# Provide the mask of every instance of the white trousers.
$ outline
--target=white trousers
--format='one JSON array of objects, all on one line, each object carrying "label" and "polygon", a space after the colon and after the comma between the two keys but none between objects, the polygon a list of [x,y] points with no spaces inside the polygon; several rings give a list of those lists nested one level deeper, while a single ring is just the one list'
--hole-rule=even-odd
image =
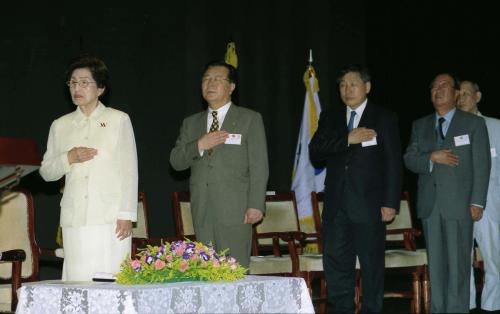
[{"label": "white trousers", "polygon": [[106,224],[102,225],[97,225],[77,227],[63,227],[64,257],[62,280],[69,281],[92,281],[94,273],[99,272],[113,273],[114,274],[119,272],[121,263],[125,260],[126,256],[131,253],[131,236],[121,241],[117,238],[115,232],[116,224]]},{"label": "white trousers", "polygon": [[[492,311],[500,310],[500,224],[493,221],[485,214],[482,219],[474,223],[474,236],[479,247],[484,263],[485,280],[481,296],[481,308],[485,310]],[[471,270],[471,283],[470,306],[471,310],[476,307],[476,291],[473,278],[474,274]]]}]

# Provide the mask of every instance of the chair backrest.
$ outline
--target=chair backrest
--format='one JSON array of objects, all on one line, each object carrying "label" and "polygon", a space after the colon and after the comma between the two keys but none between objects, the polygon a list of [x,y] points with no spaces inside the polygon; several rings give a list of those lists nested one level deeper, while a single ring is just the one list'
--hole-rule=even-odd
[{"label": "chair backrest", "polygon": [[322,238],[321,233],[322,233],[321,229],[322,215],[324,207],[324,192],[315,192],[311,192],[312,213],[314,224],[314,231],[313,236],[317,238],[316,242],[318,247],[317,252],[322,254]]},{"label": "chair backrest", "polygon": [[148,239],[149,237],[148,209],[145,194],[144,192],[139,192],[138,198],[137,217],[137,222],[133,224],[132,234],[134,238],[139,238]]},{"label": "chair backrest", "polygon": [[[39,249],[35,240],[34,219],[34,209],[32,196],[30,192],[26,190],[17,189],[15,190],[9,190],[1,192],[0,209],[0,251],[16,249],[21,249],[25,251],[26,255],[26,259],[22,264],[22,281],[33,281],[38,280],[39,266]],[[0,279],[10,279],[12,272],[10,263],[2,263],[0,266]]]},{"label": "chair backrest", "polygon": [[315,191],[311,192],[312,214],[314,222],[314,232],[319,233],[321,233],[321,228],[322,214],[324,207],[324,192],[313,192]]},{"label": "chair backrest", "polygon": [[[261,222],[255,225],[255,232],[260,233],[277,232],[300,231],[295,194],[293,191],[283,192],[276,192],[271,191],[267,192],[265,204],[266,208],[265,216]],[[272,245],[272,239],[259,239],[258,244],[261,245]],[[286,244],[287,243],[281,240],[282,244]]]},{"label": "chair backrest", "polygon": [[186,191],[176,191],[172,193],[173,210],[175,222],[176,236],[183,238],[187,237],[192,240],[195,240],[195,234],[192,217],[190,202],[190,193]]},{"label": "chair backrest", "polygon": [[[405,229],[413,228],[412,210],[411,206],[408,192],[404,191],[401,196],[400,209],[398,214],[397,214],[392,222],[386,225],[386,230]],[[401,234],[387,234],[386,237],[386,241],[403,241],[405,237]]]}]

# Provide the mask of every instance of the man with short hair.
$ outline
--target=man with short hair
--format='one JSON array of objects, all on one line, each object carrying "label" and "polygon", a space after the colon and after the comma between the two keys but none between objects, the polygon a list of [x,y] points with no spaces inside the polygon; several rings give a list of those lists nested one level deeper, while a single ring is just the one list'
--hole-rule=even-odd
[{"label": "man with short hair", "polygon": [[310,143],[309,148],[311,160],[316,163],[327,162],[327,176],[325,180],[325,208],[323,212],[323,262],[328,292],[329,311],[337,313],[355,313],[354,301],[356,256],[358,256],[361,267],[362,285],[362,312],[380,312],[382,308],[384,289],[385,253],[385,222],[392,220],[400,206],[402,162],[397,114],[373,103],[367,96],[371,89],[371,78],[367,68],[357,65],[350,65],[340,71],[337,81],[341,99],[344,105],[336,110],[322,112],[317,130]]},{"label": "man with short hair", "polygon": [[[479,116],[484,118],[488,132],[491,156],[491,170],[489,181],[486,207],[483,213],[483,218],[474,223],[473,230],[474,237],[479,247],[484,264],[485,280],[481,295],[481,309],[489,311],[495,311],[500,310],[500,192],[499,175],[500,159],[497,155],[497,148],[500,148],[500,120],[481,115],[478,109],[478,104],[481,100],[482,94],[477,83],[470,81],[462,81],[460,85],[460,94],[458,101],[457,107],[462,110]],[[473,272],[471,268],[471,282],[470,309],[476,308],[476,291],[474,281]]]},{"label": "man with short hair", "polygon": [[456,109],[456,104],[459,93],[459,83],[455,76],[449,73],[440,73],[431,82],[431,99],[435,112],[413,122],[411,138],[404,157],[407,168],[418,175],[418,188],[417,205],[418,217],[422,219],[428,255],[431,297],[431,313],[469,313],[469,291],[473,222],[480,219],[486,202],[490,169],[490,151],[487,131],[484,119]]},{"label": "man with short hair", "polygon": [[202,97],[208,102],[208,109],[190,116],[184,120],[176,143],[170,154],[170,163],[175,170],[184,170],[190,168],[190,197],[193,223],[197,240],[214,244],[217,251],[229,248],[229,254],[237,259],[244,268],[249,266],[251,246],[251,225],[262,219],[265,208],[265,199],[268,176],[268,163],[265,131],[261,115],[253,110],[237,106],[231,100],[231,95],[236,87],[236,68],[224,62],[217,61],[207,64],[201,82]]}]

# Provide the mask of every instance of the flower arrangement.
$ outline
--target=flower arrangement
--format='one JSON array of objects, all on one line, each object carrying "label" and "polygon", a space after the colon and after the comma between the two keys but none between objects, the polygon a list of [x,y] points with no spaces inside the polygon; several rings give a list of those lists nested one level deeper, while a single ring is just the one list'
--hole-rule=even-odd
[{"label": "flower arrangement", "polygon": [[174,282],[183,281],[232,281],[243,278],[247,269],[238,264],[235,258],[226,255],[227,249],[218,253],[217,254],[210,243],[207,247],[204,243],[187,240],[163,243],[159,246],[149,246],[144,250],[137,254],[138,259],[131,259],[127,258],[121,265],[121,270],[116,276],[116,282],[122,284],[140,284]]}]

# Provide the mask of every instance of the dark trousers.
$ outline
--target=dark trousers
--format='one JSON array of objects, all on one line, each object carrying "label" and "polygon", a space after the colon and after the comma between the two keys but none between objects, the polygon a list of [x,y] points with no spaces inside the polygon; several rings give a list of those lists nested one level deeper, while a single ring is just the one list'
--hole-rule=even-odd
[{"label": "dark trousers", "polygon": [[352,222],[344,210],[340,210],[335,217],[324,217],[322,230],[324,234],[323,261],[328,293],[329,312],[340,313],[354,313],[355,308],[354,299],[356,254],[359,259],[361,267],[362,283],[362,307],[361,311],[366,313],[370,312],[379,313],[382,308],[384,288],[385,226],[381,221],[369,224]]}]

